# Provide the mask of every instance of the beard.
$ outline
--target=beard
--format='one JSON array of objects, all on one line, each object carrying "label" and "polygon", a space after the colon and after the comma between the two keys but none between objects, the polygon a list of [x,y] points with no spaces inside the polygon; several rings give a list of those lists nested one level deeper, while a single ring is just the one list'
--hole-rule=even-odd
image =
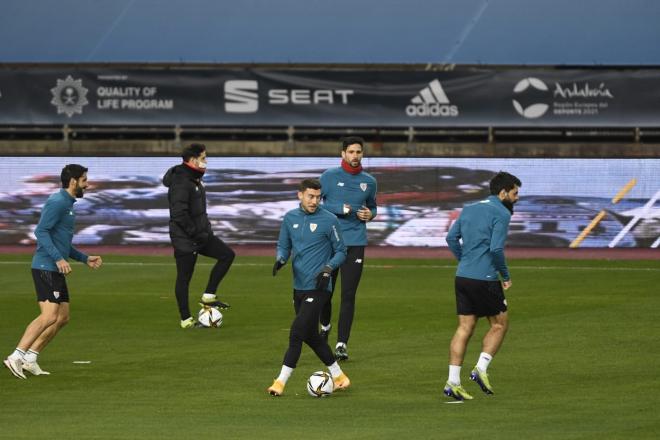
[{"label": "beard", "polygon": [[514,205],[510,200],[506,200],[506,199],[502,201],[502,203],[510,212],[512,215],[514,212]]},{"label": "beard", "polygon": [[75,191],[75,194],[76,198],[83,198],[84,196],[84,192],[83,188],[79,187],[77,187]]}]

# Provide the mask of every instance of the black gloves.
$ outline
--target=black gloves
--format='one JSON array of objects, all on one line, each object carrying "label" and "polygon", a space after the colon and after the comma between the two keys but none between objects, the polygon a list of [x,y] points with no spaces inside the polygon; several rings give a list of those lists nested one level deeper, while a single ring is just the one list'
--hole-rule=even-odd
[{"label": "black gloves", "polygon": [[322,291],[327,290],[331,277],[333,269],[327,265],[323,267],[322,271],[317,274],[316,279],[316,289]]},{"label": "black gloves", "polygon": [[285,265],[285,261],[281,260],[276,260],[276,261],[273,266],[272,271],[272,275],[275,276],[276,276],[277,272]]}]

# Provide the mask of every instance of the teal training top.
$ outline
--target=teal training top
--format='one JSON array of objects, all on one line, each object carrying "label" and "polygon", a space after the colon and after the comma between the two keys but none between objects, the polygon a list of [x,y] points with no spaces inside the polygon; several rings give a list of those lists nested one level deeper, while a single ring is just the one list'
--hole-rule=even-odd
[{"label": "teal training top", "polygon": [[75,223],[75,213],[72,207],[76,200],[64,189],[60,189],[60,191],[51,195],[43,206],[40,219],[35,230],[35,235],[37,239],[37,247],[32,260],[32,268],[36,269],[59,272],[55,262],[62,259],[72,258],[83,263],[87,262],[88,256],[79,251],[72,245]]},{"label": "teal training top", "polygon": [[[323,207],[338,217],[344,241],[347,246],[367,246],[367,238],[366,223],[357,217],[357,211],[365,206],[371,210],[372,218],[376,216],[377,212],[376,194],[377,190],[377,183],[374,177],[363,171],[354,175],[347,172],[341,167],[327,169],[320,177]],[[344,214],[343,209],[344,204],[351,205],[351,212]]]},{"label": "teal training top", "polygon": [[486,199],[472,204],[465,205],[459,217],[449,230],[446,240],[452,252],[459,261],[456,276],[480,280],[493,281],[498,280],[498,272],[502,280],[507,281],[510,277],[504,254],[504,250],[511,214],[497,196],[490,196]]},{"label": "teal training top", "polygon": [[[331,213],[319,206],[314,213],[310,214],[299,207],[286,213],[281,226],[277,247],[277,260],[286,262],[292,254],[292,262],[294,281],[294,290],[316,290],[316,277],[325,266],[330,266],[333,270],[338,268],[345,260],[347,252],[342,237],[337,218]],[[328,284],[328,292],[331,288],[331,283]]]}]

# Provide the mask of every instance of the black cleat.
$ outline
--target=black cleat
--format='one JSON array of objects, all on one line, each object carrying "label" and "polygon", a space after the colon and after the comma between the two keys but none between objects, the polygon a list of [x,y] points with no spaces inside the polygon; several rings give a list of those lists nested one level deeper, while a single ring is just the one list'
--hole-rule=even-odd
[{"label": "black cleat", "polygon": [[199,305],[203,307],[217,307],[218,309],[225,310],[230,308],[230,304],[222,302],[221,301],[216,299],[215,301],[205,302],[200,302]]},{"label": "black cleat", "polygon": [[340,346],[335,349],[335,353],[334,354],[337,361],[344,361],[349,359],[349,358],[346,347],[344,346]]}]

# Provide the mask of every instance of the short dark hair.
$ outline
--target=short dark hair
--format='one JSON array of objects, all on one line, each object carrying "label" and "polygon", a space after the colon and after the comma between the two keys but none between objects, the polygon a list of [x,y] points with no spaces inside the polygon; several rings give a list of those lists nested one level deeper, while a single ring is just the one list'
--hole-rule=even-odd
[{"label": "short dark hair", "polygon": [[498,195],[502,189],[508,192],[516,186],[521,187],[522,185],[521,181],[515,176],[509,173],[502,171],[500,171],[492,178],[489,185],[491,195]]},{"label": "short dark hair", "polygon": [[72,178],[76,180],[80,179],[88,170],[88,169],[78,164],[68,164],[62,169],[61,174],[61,178],[62,188],[69,188],[69,183]]},{"label": "short dark hair", "polygon": [[307,189],[321,190],[321,184],[319,180],[317,179],[305,179],[300,182],[299,187],[299,192],[303,192]]},{"label": "short dark hair", "polygon": [[364,148],[365,141],[362,137],[354,136],[348,136],[346,137],[341,138],[342,147],[342,151],[346,151],[347,148],[351,145],[355,144],[359,144],[363,150]]},{"label": "short dark hair", "polygon": [[188,162],[192,158],[196,158],[200,156],[206,150],[206,146],[203,144],[194,143],[185,147],[182,152],[181,156],[184,162]]}]

